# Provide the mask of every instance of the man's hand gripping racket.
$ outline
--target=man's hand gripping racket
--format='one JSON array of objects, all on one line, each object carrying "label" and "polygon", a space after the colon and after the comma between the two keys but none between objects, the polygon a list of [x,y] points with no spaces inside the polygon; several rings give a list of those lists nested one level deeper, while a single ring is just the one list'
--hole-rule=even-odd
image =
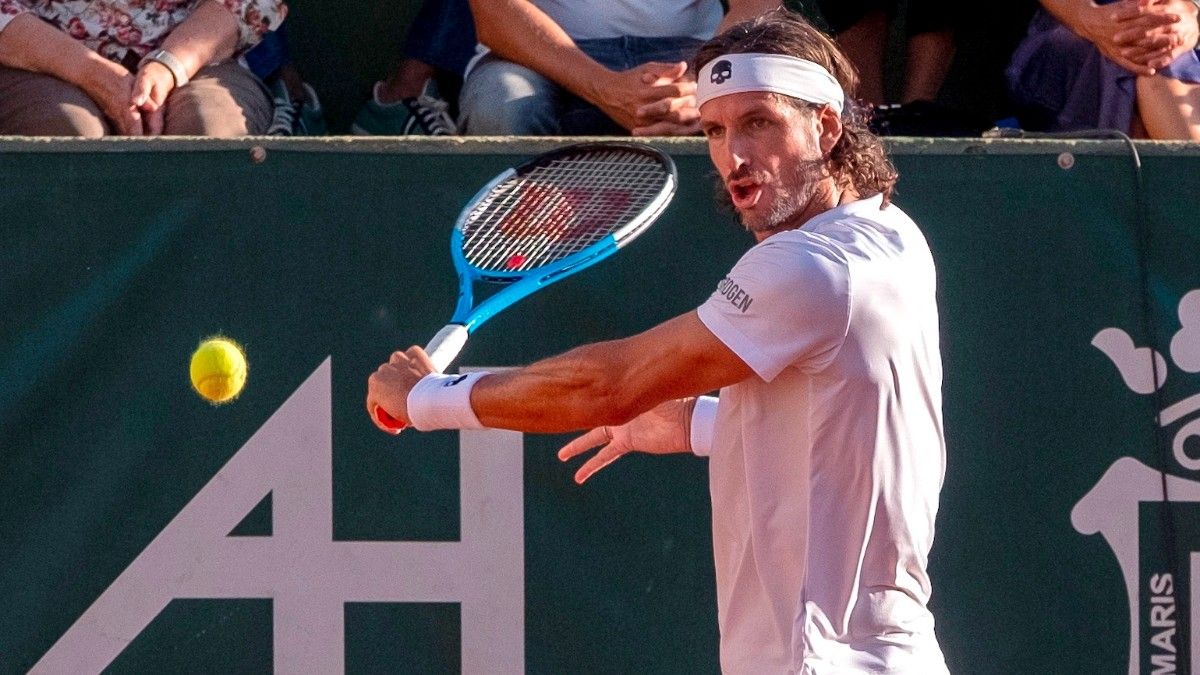
[{"label": "man's hand gripping racket", "polygon": [[[661,214],[674,196],[678,176],[673,162],[666,154],[642,144],[614,142],[577,144],[539,155],[500,174],[474,196],[462,211],[450,236],[451,255],[459,280],[459,297],[453,316],[424,349],[428,359],[416,348],[397,353],[374,374],[369,384],[367,406],[377,427],[398,434],[408,423],[400,402],[423,373],[444,371],[462,349],[471,333],[486,321],[523,298],[552,283],[606,259],[645,231]],[[474,284],[480,281],[504,286],[501,290],[475,305]],[[391,400],[391,412],[382,405]]]}]

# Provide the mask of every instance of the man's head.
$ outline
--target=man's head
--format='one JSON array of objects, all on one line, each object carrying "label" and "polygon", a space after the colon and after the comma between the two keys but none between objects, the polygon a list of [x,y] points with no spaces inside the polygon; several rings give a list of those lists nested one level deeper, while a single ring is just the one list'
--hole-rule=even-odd
[{"label": "man's head", "polygon": [[701,46],[695,64],[702,127],[708,139],[710,154],[728,196],[746,227],[761,239],[777,231],[794,227],[836,203],[835,197],[845,191],[863,198],[882,193],[886,205],[897,177],[878,138],[867,129],[864,111],[852,98],[858,81],[852,66],[831,40],[799,15],[782,9],[735,26]]}]

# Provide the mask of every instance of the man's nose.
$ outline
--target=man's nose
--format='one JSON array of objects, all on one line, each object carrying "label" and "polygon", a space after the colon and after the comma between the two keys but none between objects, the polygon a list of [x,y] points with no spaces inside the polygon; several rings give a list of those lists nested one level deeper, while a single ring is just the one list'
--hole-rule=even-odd
[{"label": "man's nose", "polygon": [[752,154],[746,140],[738,134],[731,134],[728,140],[727,149],[729,155],[731,171],[735,171],[751,165]]},{"label": "man's nose", "polygon": [[730,167],[730,172],[733,173],[738,171],[750,164],[749,153],[745,152],[743,148],[734,143],[730,143],[728,147]]}]

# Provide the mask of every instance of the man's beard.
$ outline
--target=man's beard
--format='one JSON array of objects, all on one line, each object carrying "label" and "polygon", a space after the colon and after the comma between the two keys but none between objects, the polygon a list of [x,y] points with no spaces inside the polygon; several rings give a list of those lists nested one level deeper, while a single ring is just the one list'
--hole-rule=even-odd
[{"label": "man's beard", "polygon": [[[824,160],[816,159],[795,162],[778,181],[769,183],[775,194],[770,204],[759,204],[750,212],[740,212],[734,206],[725,181],[718,176],[717,197],[719,203],[737,214],[744,228],[751,233],[773,233],[787,228],[809,204],[818,191],[818,184],[823,172]],[[766,186],[771,178],[769,174],[748,170],[734,172],[729,179],[754,178],[761,186]]]}]

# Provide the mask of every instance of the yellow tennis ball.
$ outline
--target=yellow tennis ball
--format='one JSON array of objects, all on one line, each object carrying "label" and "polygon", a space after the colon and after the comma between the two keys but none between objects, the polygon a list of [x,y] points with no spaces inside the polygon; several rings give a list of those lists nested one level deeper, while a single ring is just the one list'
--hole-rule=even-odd
[{"label": "yellow tennis ball", "polygon": [[238,344],[227,338],[210,338],[201,343],[192,356],[190,366],[190,376],[193,387],[203,398],[215,404],[229,402],[238,396],[244,386],[248,371],[248,367],[243,350]]}]

